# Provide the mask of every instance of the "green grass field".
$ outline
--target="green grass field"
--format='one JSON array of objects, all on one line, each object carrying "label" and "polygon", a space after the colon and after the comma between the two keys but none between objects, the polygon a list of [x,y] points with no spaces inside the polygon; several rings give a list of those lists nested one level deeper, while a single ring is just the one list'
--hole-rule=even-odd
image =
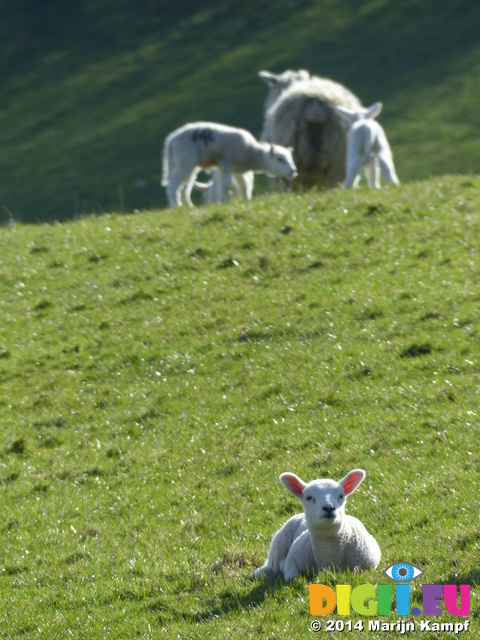
[{"label": "green grass field", "polygon": [[[479,635],[480,530],[479,513],[480,262],[479,41],[480,4],[473,0],[361,0],[277,0],[274,6],[264,0],[136,3],[132,0],[0,1],[2,43],[0,101],[0,493],[0,639],[25,640],[156,638],[301,640],[311,637],[308,578],[251,581],[250,574],[264,562],[272,534],[301,507],[278,480],[287,469],[306,479],[343,476],[355,466],[366,469],[367,479],[347,503],[347,512],[361,518],[380,544],[383,558],[377,570],[351,575],[326,571],[313,580],[329,585],[392,584],[383,571],[394,562],[408,561],[426,572],[412,584],[412,607],[422,606],[421,584],[471,584],[470,637]],[[279,72],[300,67],[344,83],[366,104],[383,100],[382,122],[392,146],[402,188],[286,194],[256,192],[254,201],[168,211],[159,181],[161,145],[168,132],[188,121],[208,118],[261,132],[265,88],[256,75],[261,68]],[[368,631],[368,618],[352,614],[352,623],[364,622],[364,630],[320,631],[315,637],[398,638],[399,631]],[[408,636],[428,640],[458,635],[417,630]],[[459,622],[446,612],[438,622]],[[405,621],[394,613],[381,622]]]},{"label": "green grass field", "polygon": [[[355,575],[325,572],[316,579],[330,585],[390,582],[383,572],[392,562],[409,561],[426,572],[412,587],[412,606],[421,606],[420,582],[472,585],[471,637],[479,628],[479,396],[479,286],[480,180],[472,176],[448,176],[410,183],[397,189],[259,196],[252,201],[187,210],[115,213],[49,225],[9,224],[0,229],[0,303],[2,326],[0,337],[0,496],[3,517],[0,526],[0,638],[270,638],[296,640],[310,637],[309,579],[249,581],[252,570],[263,563],[273,532],[301,507],[279,482],[278,474],[289,469],[304,478],[341,477],[353,467],[365,467],[367,479],[349,501],[346,511],[361,518],[378,540],[384,556],[377,570]],[[342,637],[397,637],[399,633],[351,631]],[[424,632],[414,637],[438,638],[437,632]],[[457,621],[446,613],[439,621]]]}]

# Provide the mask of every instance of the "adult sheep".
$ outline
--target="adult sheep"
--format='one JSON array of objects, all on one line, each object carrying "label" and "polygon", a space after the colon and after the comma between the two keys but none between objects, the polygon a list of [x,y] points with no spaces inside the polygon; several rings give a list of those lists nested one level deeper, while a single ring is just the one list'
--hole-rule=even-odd
[{"label": "adult sheep", "polygon": [[[358,109],[361,105],[359,99],[343,85],[328,79],[314,76],[308,78],[296,80],[286,86],[266,111],[261,140],[294,148],[293,155],[298,171],[298,177],[296,183],[308,188],[313,186],[326,187],[333,187],[343,182],[345,177],[346,143],[348,132],[348,125],[335,108],[341,106],[350,109]],[[273,79],[269,78],[269,91]]]},{"label": "adult sheep", "polygon": [[258,75],[267,85],[268,89],[268,93],[264,103],[264,113],[268,110],[283,91],[284,91],[294,83],[302,80],[306,80],[310,79],[310,75],[307,70],[301,69],[296,71],[288,69],[281,74],[276,74],[266,71],[259,71]]}]

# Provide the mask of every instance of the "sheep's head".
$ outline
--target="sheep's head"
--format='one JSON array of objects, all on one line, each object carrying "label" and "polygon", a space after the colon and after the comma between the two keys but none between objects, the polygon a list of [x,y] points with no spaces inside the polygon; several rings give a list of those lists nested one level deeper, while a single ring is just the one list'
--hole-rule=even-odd
[{"label": "sheep's head", "polygon": [[268,93],[264,105],[264,111],[265,113],[281,93],[295,82],[309,79],[310,75],[308,71],[303,69],[297,70],[299,71],[287,70],[278,75],[267,71],[259,71],[258,75],[262,81],[266,83],[268,87]]},{"label": "sheep's head", "polygon": [[268,145],[268,164],[267,173],[274,176],[285,178],[294,178],[298,175],[295,163],[292,154],[292,149],[277,145]]},{"label": "sheep's head", "polygon": [[344,107],[340,106],[336,106],[336,109],[339,114],[348,121],[350,125],[351,125],[358,121],[362,120],[373,119],[379,115],[384,105],[380,102],[376,102],[367,108],[361,107],[355,110],[348,109]]},{"label": "sheep's head", "polygon": [[340,530],[343,524],[346,497],[358,487],[365,477],[365,472],[360,469],[355,469],[347,474],[343,479],[338,482],[328,479],[320,479],[306,483],[292,473],[283,473],[280,478],[285,487],[303,503],[308,528],[313,529],[324,528],[336,532]]}]

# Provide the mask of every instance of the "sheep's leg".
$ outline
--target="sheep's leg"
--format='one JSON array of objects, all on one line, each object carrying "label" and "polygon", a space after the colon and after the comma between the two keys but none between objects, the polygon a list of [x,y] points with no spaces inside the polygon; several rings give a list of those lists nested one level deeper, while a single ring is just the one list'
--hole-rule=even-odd
[{"label": "sheep's leg", "polygon": [[372,157],[368,163],[365,168],[365,173],[368,187],[373,188],[380,188],[379,173],[379,169],[378,164],[376,160],[376,157]]},{"label": "sheep's leg", "polygon": [[374,163],[375,169],[375,175],[374,180],[375,188],[379,189],[380,187],[380,166],[377,155],[376,157],[375,155]]},{"label": "sheep's leg", "polygon": [[397,185],[401,184],[396,174],[391,155],[387,153],[380,153],[378,157],[380,168],[386,183],[393,183]]},{"label": "sheep's leg", "polygon": [[167,196],[170,208],[174,208],[176,206],[182,206],[181,192],[182,186],[181,182],[178,181],[178,175],[174,174],[170,176],[169,182],[167,186]]},{"label": "sheep's leg", "polygon": [[253,172],[249,172],[243,175],[243,176],[245,183],[245,189],[246,197],[247,201],[252,199],[254,184],[254,174]]},{"label": "sheep's leg", "polygon": [[264,565],[253,572],[253,576],[257,578],[264,574],[268,576],[271,575],[277,576],[283,574],[283,566],[291,545],[292,541],[285,528],[288,524],[288,523],[274,535],[274,536]]},{"label": "sheep's leg", "polygon": [[191,208],[194,206],[191,199],[191,192],[198,173],[198,169],[194,167],[194,169],[191,173],[187,179],[183,192],[183,200],[184,204],[185,204]]},{"label": "sheep's leg", "polygon": [[238,189],[238,193],[240,197],[249,200],[252,198],[253,182],[250,178],[250,173],[245,174],[234,174],[234,181]]},{"label": "sheep's leg", "polygon": [[285,581],[289,581],[301,574],[312,574],[316,572],[317,568],[310,535],[309,531],[304,531],[300,536],[296,538],[290,548],[287,556],[282,564],[282,570]]},{"label": "sheep's leg", "polygon": [[359,153],[347,153],[346,172],[346,177],[343,184],[344,188],[356,187],[360,179],[360,171],[362,163],[362,159]]},{"label": "sheep's leg", "polygon": [[181,166],[176,165],[170,174],[169,181],[167,188],[167,195],[170,207],[181,206],[188,203],[189,196],[187,197],[185,192],[186,190],[185,184],[186,186],[191,178],[192,172],[195,177],[195,169],[190,166]]},{"label": "sheep's leg", "polygon": [[227,167],[221,167],[218,172],[218,183],[217,202],[228,202],[228,191],[230,186],[232,182],[232,173]]}]

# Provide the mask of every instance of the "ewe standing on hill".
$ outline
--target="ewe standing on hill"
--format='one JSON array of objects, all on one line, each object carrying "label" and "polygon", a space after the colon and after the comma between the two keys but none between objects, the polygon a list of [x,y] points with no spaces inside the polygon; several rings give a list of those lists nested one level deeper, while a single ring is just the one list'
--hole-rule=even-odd
[{"label": "ewe standing on hill", "polygon": [[297,174],[295,165],[290,150],[281,146],[257,142],[251,133],[245,130],[211,122],[196,122],[187,124],[168,135],[165,141],[163,153],[163,170],[162,185],[167,187],[167,194],[170,207],[185,205],[193,206],[190,195],[197,174],[200,169],[218,168],[218,174],[215,180],[217,192],[215,202],[225,202],[228,198],[228,190],[232,182],[232,176],[241,183],[246,172],[264,172],[270,175],[293,179]]},{"label": "ewe standing on hill", "polygon": [[345,514],[345,498],[356,489],[365,477],[365,471],[356,468],[338,482],[328,479],[316,480],[307,484],[295,475],[287,472],[279,477],[288,490],[301,501],[304,507],[304,513],[292,517],[274,536],[264,565],[254,571],[253,577],[259,577],[263,574],[276,576],[283,574],[285,580],[289,581],[299,574],[312,574],[327,568],[348,570],[376,568],[380,560],[381,553],[376,541],[367,531],[361,521],[354,517]]},{"label": "ewe standing on hill", "polygon": [[[305,78],[304,70],[298,72],[289,72],[285,78],[283,73],[277,77],[277,84],[268,72],[260,72],[260,76],[269,86],[268,104],[272,92],[279,92],[278,96],[266,111],[261,139],[270,142],[293,148],[293,156],[298,169],[298,180],[303,186],[310,187],[314,186],[333,187],[342,182],[345,176],[345,159],[348,125],[336,110],[337,105],[352,109],[360,108],[360,102],[357,97],[342,85],[325,78],[313,76]],[[299,73],[301,79],[296,79],[290,74]]]}]

